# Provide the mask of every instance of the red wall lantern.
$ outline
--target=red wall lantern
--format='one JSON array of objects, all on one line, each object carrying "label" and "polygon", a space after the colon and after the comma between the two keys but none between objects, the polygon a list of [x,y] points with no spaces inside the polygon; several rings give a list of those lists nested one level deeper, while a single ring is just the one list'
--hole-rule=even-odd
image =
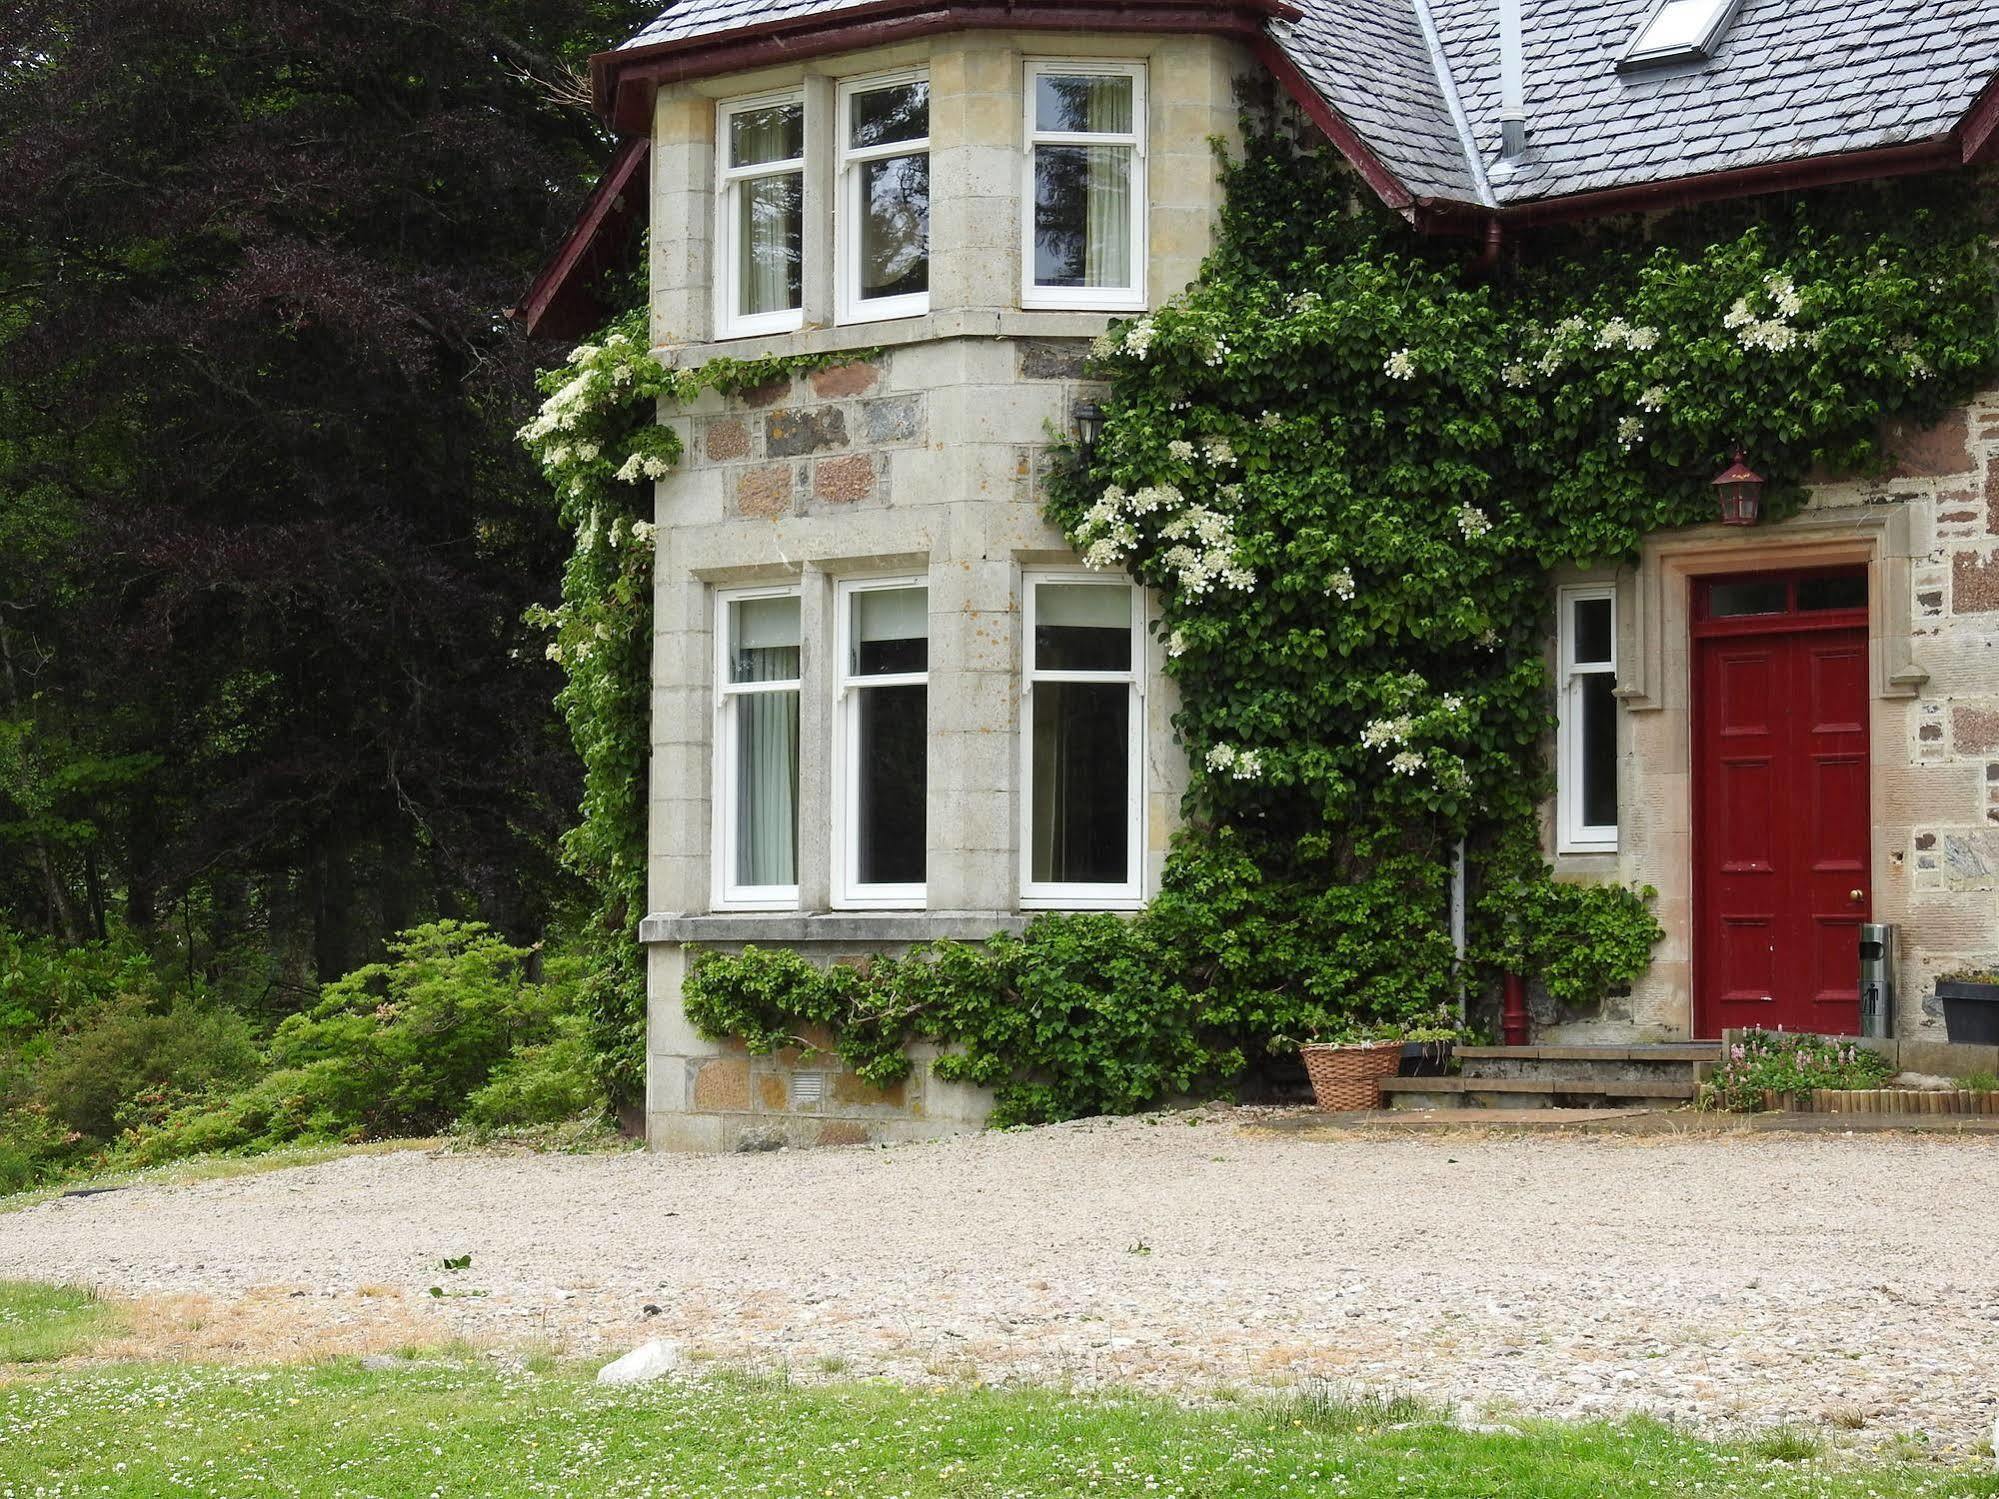
[{"label": "red wall lantern", "polygon": [[1729,525],[1748,526],[1757,523],[1764,479],[1745,464],[1743,451],[1737,449],[1731,466],[1715,477],[1713,481],[1719,500],[1721,523]]}]

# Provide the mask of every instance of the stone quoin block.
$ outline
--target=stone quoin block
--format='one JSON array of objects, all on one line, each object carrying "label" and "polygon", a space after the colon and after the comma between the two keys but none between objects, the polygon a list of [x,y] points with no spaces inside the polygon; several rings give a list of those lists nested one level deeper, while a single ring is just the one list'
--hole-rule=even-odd
[{"label": "stone quoin block", "polygon": [[778,464],[749,469],[740,474],[736,483],[736,507],[742,515],[764,519],[774,519],[788,512],[792,504],[793,482],[790,465]]},{"label": "stone quoin block", "polygon": [[771,457],[793,457],[847,447],[848,437],[843,410],[835,408],[793,409],[772,412],[765,419],[766,453]]},{"label": "stone quoin block", "polygon": [[809,378],[811,387],[816,395],[828,399],[856,396],[871,390],[879,381],[880,373],[874,365],[864,362],[854,362],[830,367],[813,372]]},{"label": "stone quoin block", "polygon": [[1952,567],[1952,612],[1958,615],[1999,611],[1999,557],[1968,551],[1955,553]]},{"label": "stone quoin block", "polygon": [[852,454],[820,460],[813,468],[813,495],[816,500],[831,503],[852,503],[870,498],[875,493],[875,474],[871,459],[866,454]]}]

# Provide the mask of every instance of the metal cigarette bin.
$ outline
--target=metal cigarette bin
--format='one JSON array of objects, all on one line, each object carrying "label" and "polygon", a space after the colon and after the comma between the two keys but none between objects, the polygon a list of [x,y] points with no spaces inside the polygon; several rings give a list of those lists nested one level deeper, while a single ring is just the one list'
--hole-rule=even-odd
[{"label": "metal cigarette bin", "polygon": [[1891,1038],[1894,1027],[1894,967],[1895,927],[1886,923],[1862,923],[1859,927],[1858,957],[1859,969],[1860,1032],[1865,1037]]}]

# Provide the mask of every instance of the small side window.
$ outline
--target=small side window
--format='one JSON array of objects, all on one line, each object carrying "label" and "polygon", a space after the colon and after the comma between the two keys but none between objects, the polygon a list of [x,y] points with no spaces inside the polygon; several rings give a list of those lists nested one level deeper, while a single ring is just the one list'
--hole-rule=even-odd
[{"label": "small side window", "polygon": [[1026,72],[1026,174],[1023,193],[1023,305],[1032,308],[1064,307],[1117,309],[1143,307],[1146,246],[1145,71],[1136,64],[1033,62]]},{"label": "small side window", "polygon": [[805,110],[802,95],[784,94],[722,103],[718,108],[718,186],[715,233],[718,336],[724,338],[793,331],[802,325],[802,286]]},{"label": "small side window", "polygon": [[795,907],[798,899],[798,826],[801,659],[801,600],[795,589],[722,594],[717,601],[716,755],[717,905],[742,909]]},{"label": "small side window", "polygon": [[922,77],[864,79],[843,85],[840,92],[841,146],[840,318],[849,322],[919,315],[929,310],[929,83]]},{"label": "small side window", "polygon": [[1558,846],[1564,852],[1615,851],[1618,841],[1618,795],[1615,594],[1609,586],[1565,588],[1558,591],[1560,669],[1557,759]]}]

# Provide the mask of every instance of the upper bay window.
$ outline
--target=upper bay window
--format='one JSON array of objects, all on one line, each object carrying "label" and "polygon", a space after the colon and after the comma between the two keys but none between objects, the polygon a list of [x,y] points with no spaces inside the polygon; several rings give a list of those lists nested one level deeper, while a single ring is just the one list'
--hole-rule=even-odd
[{"label": "upper bay window", "polygon": [[1139,64],[1040,62],[1029,63],[1026,74],[1026,156],[1023,195],[1023,305],[1030,308],[1136,308],[1144,304],[1145,220],[1145,71]]},{"label": "upper bay window", "polygon": [[1142,751],[1143,614],[1138,591],[1123,582],[1066,574],[1044,574],[1026,578],[1025,746],[1026,826],[1023,838],[1023,905],[1048,907],[1135,906],[1140,895]]},{"label": "upper bay window", "polygon": [[716,220],[716,250],[719,334],[726,337],[794,331],[802,325],[805,110],[802,95],[793,93],[723,103],[718,111],[720,174]]},{"label": "upper bay window", "polygon": [[1605,585],[1562,588],[1558,593],[1559,704],[1557,740],[1557,845],[1562,852],[1610,852],[1618,847],[1618,823],[1615,589]]},{"label": "upper bay window", "polygon": [[929,89],[926,79],[908,76],[862,80],[844,84],[839,91],[840,141],[839,317],[844,322],[919,315],[929,309],[929,208],[930,204]]},{"label": "upper bay window", "polygon": [[801,656],[801,601],[796,589],[727,593],[718,598],[716,859],[718,871],[716,903],[741,909],[794,907],[798,900],[798,829]]},{"label": "upper bay window", "polygon": [[842,583],[839,588],[840,730],[837,753],[837,904],[850,906],[923,907],[925,897],[928,724],[928,595],[920,579]]}]

